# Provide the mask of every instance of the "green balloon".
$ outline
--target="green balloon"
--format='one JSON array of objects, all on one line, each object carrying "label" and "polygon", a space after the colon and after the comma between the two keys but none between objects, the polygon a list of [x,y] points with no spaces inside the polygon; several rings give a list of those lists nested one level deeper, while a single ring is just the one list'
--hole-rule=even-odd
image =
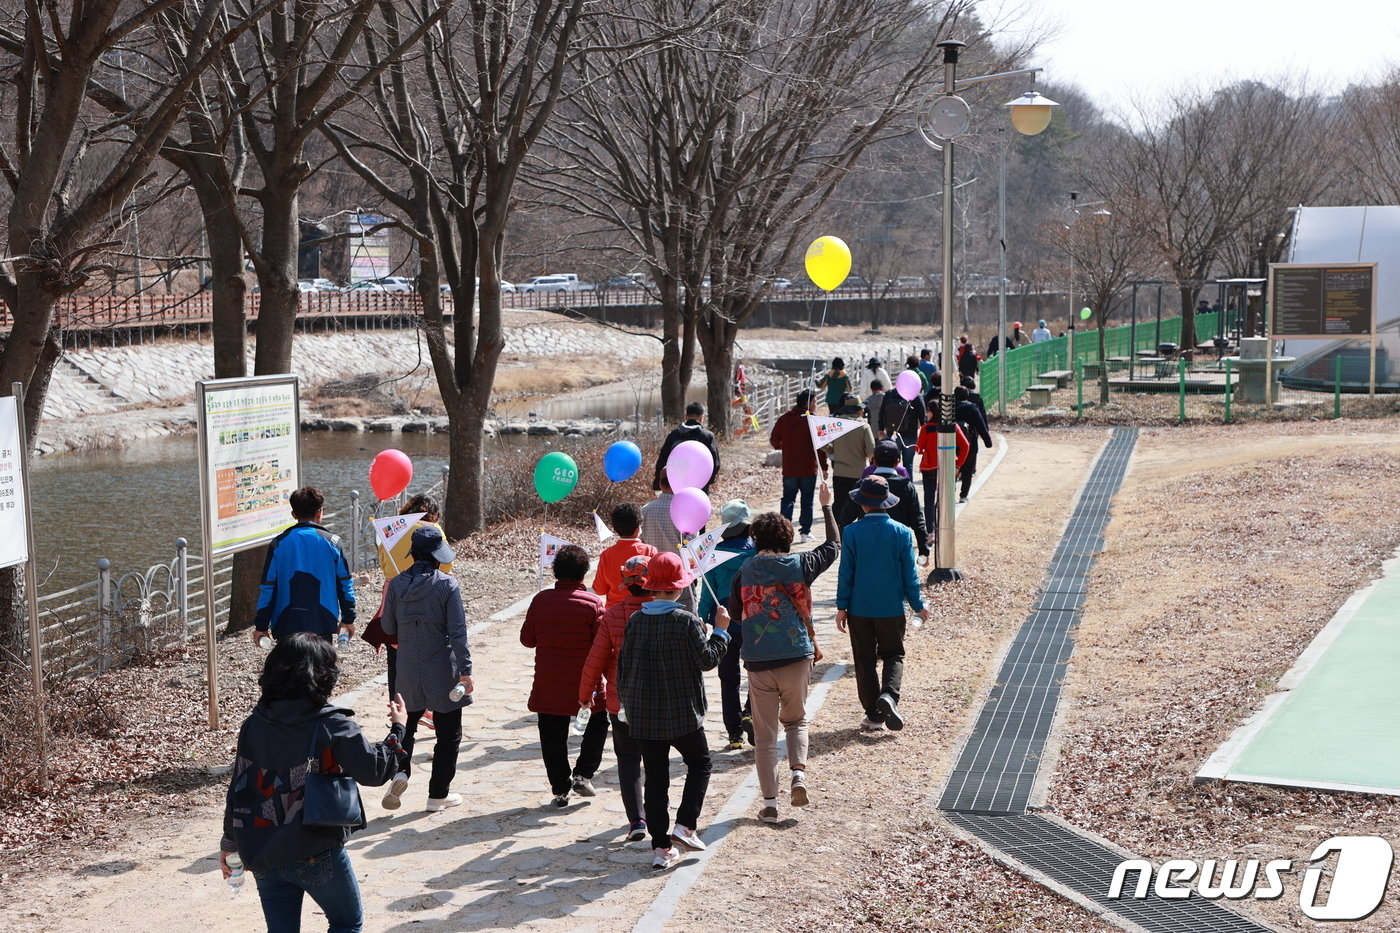
[{"label": "green balloon", "polygon": [[1081,319],[1085,320],[1089,320],[1092,316],[1092,311],[1089,307],[1085,307],[1081,309],[1080,314]]},{"label": "green balloon", "polygon": [[538,462],[534,471],[533,478],[536,491],[543,501],[547,503],[557,502],[565,498],[577,485],[578,471],[575,461],[565,453],[555,451],[544,455]]}]

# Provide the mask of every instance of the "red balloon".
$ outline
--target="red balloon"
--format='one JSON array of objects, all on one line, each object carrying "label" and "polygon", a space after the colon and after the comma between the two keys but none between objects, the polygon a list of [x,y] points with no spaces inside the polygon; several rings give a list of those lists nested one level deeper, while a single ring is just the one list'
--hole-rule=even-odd
[{"label": "red balloon", "polygon": [[368,480],[378,500],[385,500],[395,497],[405,489],[412,480],[413,468],[409,457],[399,449],[388,449],[377,454],[370,465]]}]

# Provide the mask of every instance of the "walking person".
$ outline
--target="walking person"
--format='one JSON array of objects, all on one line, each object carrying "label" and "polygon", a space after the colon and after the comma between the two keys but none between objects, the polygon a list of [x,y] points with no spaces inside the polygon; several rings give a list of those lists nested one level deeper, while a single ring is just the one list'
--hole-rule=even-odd
[{"label": "walking person", "polygon": [[1038,326],[1031,332],[1031,342],[1036,343],[1048,341],[1052,339],[1052,335],[1045,320],[1042,319],[1038,321]]},{"label": "walking person", "polygon": [[886,392],[890,384],[877,379],[870,383],[870,392],[862,403],[865,411],[865,416],[876,438],[880,437],[880,419]]},{"label": "walking person", "polygon": [[657,457],[652,486],[653,492],[662,490],[661,475],[672,450],[681,443],[690,440],[698,441],[709,449],[713,460],[714,468],[710,478],[703,487],[703,491],[708,493],[720,470],[720,453],[713,433],[703,426],[706,410],[701,402],[691,402],[686,407],[686,418],[683,423],[671,431],[663,442]]},{"label": "walking person", "polygon": [[[706,847],[696,832],[713,765],[703,726],[706,704],[703,672],[714,669],[727,648],[729,616],[724,606],[717,609],[715,629],[707,639],[701,621],[675,601],[682,591],[694,581],[676,553],[662,553],[649,560],[647,587],[653,598],[629,619],[618,658],[618,688],[630,733],[641,746],[645,775],[645,816],[653,847],[653,869],[666,870],[681,860],[676,845],[698,852]],[[687,770],[673,831],[669,815],[670,751],[674,748],[681,754]]]},{"label": "walking person", "polygon": [[332,645],[311,632],[293,632],[278,640],[266,658],[259,680],[261,695],[253,711],[241,724],[225,803],[219,865],[225,880],[232,874],[227,859],[235,853],[254,876],[268,933],[300,930],[304,897],[308,894],[326,915],[329,933],[357,933],[364,927],[360,890],[345,845],[351,833],[364,827],[306,826],[301,803],[310,759],[316,759],[318,773],[347,774],[366,786],[381,786],[402,768],[408,755],[403,743],[407,714],[401,696],[389,702],[390,732],[381,743],[369,743],[352,717],[353,711],[327,703],[338,681],[337,655]]},{"label": "walking person", "polygon": [[449,789],[456,770],[462,732],[462,708],[473,702],[472,663],[468,640],[465,610],[457,579],[437,568],[455,556],[436,527],[420,527],[413,532],[409,551],[414,564],[394,577],[385,594],[381,624],[386,635],[396,638],[399,649],[398,687],[409,712],[404,745],[408,757],[381,802],[384,809],[398,809],[412,773],[411,762],[416,727],[426,711],[434,711],[436,737],[428,787],[427,810],[438,811],[462,804],[462,797]]},{"label": "walking person", "polygon": [[640,841],[648,836],[643,807],[642,754],[640,744],[631,736],[629,724],[621,718],[621,705],[617,687],[617,656],[623,642],[628,620],[652,596],[644,587],[647,580],[650,555],[637,555],[626,561],[621,569],[621,579],[628,594],[621,600],[605,609],[583,668],[579,685],[579,708],[586,706],[602,691],[612,731],[612,744],[617,763],[617,772],[625,814],[628,821],[626,841]]},{"label": "walking person", "polygon": [[931,419],[922,393],[907,401],[896,392],[887,392],[883,401],[880,418],[880,436],[896,441],[906,473],[911,473],[918,437],[922,426]]},{"label": "walking person", "polygon": [[980,367],[980,360],[974,349],[970,343],[967,336],[961,336],[956,359],[958,371],[961,376],[975,378]]},{"label": "walking person", "polygon": [[[926,378],[930,377],[938,372],[938,367],[932,358],[932,349],[925,347],[920,352],[919,357],[916,363],[917,368]],[[926,383],[923,390],[927,391],[928,386]],[[915,358],[911,357],[908,359],[912,360]]]},{"label": "walking person", "polygon": [[833,514],[831,489],[823,482],[820,493],[827,541],[809,552],[790,554],[794,531],[789,520],[774,512],[756,517],[750,525],[757,553],[741,567],[730,592],[731,607],[742,620],[742,657],[749,680],[755,734],[756,768],[763,800],[758,819],[769,824],[778,822],[778,734],[780,725],[785,734],[790,777],[790,805],[798,809],[811,803],[807,785],[808,723],[805,707],[814,663],[823,658],[813,623],[811,583],[835,561],[840,547],[838,528]]},{"label": "walking person", "polygon": [[853,388],[851,378],[845,373],[844,360],[840,357],[836,357],[832,361],[830,370],[816,380],[816,388],[825,388],[826,392],[825,400],[829,414],[835,415],[836,409],[842,405],[842,400]]},{"label": "walking person", "polygon": [[978,439],[989,449],[993,444],[984,415],[970,399],[971,394],[966,387],[960,385],[955,390],[955,423],[960,434],[966,436],[958,446],[961,455],[966,444],[966,454],[960,457],[958,464],[958,476],[961,483],[959,502],[967,502],[971,484],[977,468]]},{"label": "walking person", "polygon": [[[583,584],[591,562],[584,548],[570,544],[558,549],[552,568],[556,580],[555,587],[537,593],[532,600],[520,632],[521,645],[535,649],[534,676],[527,708],[536,714],[542,756],[553,796],[551,803],[557,807],[567,807],[571,791],[584,798],[596,795],[592,780],[601,762],[609,725],[604,698],[596,693],[585,703],[575,704],[584,664],[593,644],[603,611],[603,602]],[[591,711],[576,761],[571,769],[568,758],[568,737],[573,716],[585,707]]]},{"label": "walking person", "polygon": [[621,503],[613,508],[610,517],[612,529],[618,536],[618,540],[599,554],[598,565],[592,585],[592,591],[604,598],[608,607],[626,598],[626,590],[621,581],[621,566],[632,557],[640,555],[650,556],[658,553],[657,548],[642,541],[639,535],[641,523],[641,511],[632,503]]},{"label": "walking person", "polygon": [[892,386],[892,379],[879,358],[871,357],[861,371],[860,387],[856,394],[863,398],[868,397],[872,392],[877,391],[872,384],[877,381],[881,383],[882,388],[887,389]]},{"label": "walking person", "polygon": [[[898,501],[886,511],[892,519],[910,529],[914,537],[920,565],[926,564],[930,553],[931,541],[936,531],[936,525],[928,527],[913,478],[901,473],[902,468],[899,464],[899,452],[892,442],[886,441],[878,444],[873,458],[875,466],[867,475],[882,476]],[[852,500],[851,504],[858,509],[858,504]]]},{"label": "walking person", "polygon": [[310,632],[329,641],[338,633],[353,637],[356,618],[356,596],[346,560],[337,537],[321,526],[325,498],[317,488],[308,486],[294,491],[288,500],[296,524],[282,532],[269,544],[252,631],[254,645],[270,634],[274,640],[300,631]]},{"label": "walking person", "polygon": [[782,452],[783,487],[780,509],[784,517],[792,519],[795,505],[800,494],[801,506],[797,543],[809,542],[813,518],[813,505],[818,473],[826,474],[828,470],[828,459],[825,450],[815,448],[806,418],[812,411],[813,394],[809,389],[797,393],[793,407],[778,417],[770,434],[770,446]]},{"label": "walking person", "polygon": [[874,453],[875,437],[868,424],[864,420],[860,401],[856,396],[848,394],[835,414],[840,418],[862,421],[861,426],[838,437],[828,445],[834,491],[838,507],[838,525],[843,525],[858,518],[853,506],[848,509],[841,507],[842,501],[855,486]]},{"label": "walking person", "polygon": [[[937,510],[938,496],[939,436],[938,425],[930,423],[924,426],[917,447],[920,458],[920,469],[923,488],[924,524],[926,530],[935,534],[938,526]],[[968,455],[969,441],[963,429],[955,423],[955,456],[956,468],[960,468]]]},{"label": "walking person", "polygon": [[[726,600],[734,578],[745,561],[755,553],[750,531],[751,512],[745,500],[735,499],[724,504],[721,510],[721,521],[727,525],[715,550],[738,555],[704,574],[697,613],[704,623],[713,625],[719,600]],[[731,641],[718,666],[723,721],[728,738],[727,750],[742,750],[746,738],[751,746],[754,742],[754,729],[747,694],[741,703],[740,682],[740,651],[742,644],[742,634],[738,627],[730,627]]]},{"label": "walking person", "polygon": [[859,700],[866,713],[861,730],[903,729],[905,719],[899,709],[906,627],[904,608],[906,602],[925,623],[930,615],[924,604],[915,568],[913,535],[907,528],[891,519],[886,510],[898,503],[883,475],[867,476],[850,496],[865,514],[845,530],[843,555],[838,574],[836,623],[841,632],[849,631]]}]

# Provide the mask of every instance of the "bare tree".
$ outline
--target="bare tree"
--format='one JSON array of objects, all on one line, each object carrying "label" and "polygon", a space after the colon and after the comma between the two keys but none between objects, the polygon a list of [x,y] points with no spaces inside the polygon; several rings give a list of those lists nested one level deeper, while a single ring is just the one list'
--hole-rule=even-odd
[{"label": "bare tree", "polygon": [[[508,223],[515,208],[515,188],[528,154],[554,112],[566,67],[578,51],[574,36],[586,5],[580,0],[536,0],[522,5],[501,0],[467,0],[438,28],[427,29],[440,5],[432,0],[382,1],[383,37],[367,36],[363,49],[370,67],[391,64],[387,74],[373,82],[365,99],[375,115],[372,123],[330,122],[325,129],[344,157],[392,207],[400,224],[417,243],[419,262],[417,286],[424,308],[422,326],[451,429],[449,485],[444,523],[449,535],[461,536],[485,527],[483,432],[504,337],[500,293],[501,265]],[[386,63],[384,48],[399,45],[410,35],[423,37],[412,61]],[[438,285],[444,277],[452,292],[455,310],[449,333]]]},{"label": "bare tree", "polygon": [[1349,173],[1351,182],[1364,200],[1374,204],[1400,204],[1400,123],[1396,117],[1400,110],[1400,68],[1395,68],[1377,85],[1351,88],[1343,98],[1341,118],[1343,131],[1337,135],[1345,138],[1346,144],[1337,148]]}]

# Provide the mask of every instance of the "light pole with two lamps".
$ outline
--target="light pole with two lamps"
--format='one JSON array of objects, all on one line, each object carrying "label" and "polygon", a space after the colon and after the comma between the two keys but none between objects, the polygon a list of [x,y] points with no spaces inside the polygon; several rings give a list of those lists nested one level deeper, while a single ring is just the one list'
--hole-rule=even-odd
[{"label": "light pole with two lamps", "polygon": [[[954,299],[953,244],[954,140],[967,132],[971,124],[971,108],[956,92],[973,85],[1009,77],[1038,74],[1042,68],[1022,69],[958,80],[956,72],[960,53],[966,44],[955,39],[937,43],[943,52],[944,80],[941,95],[924,100],[918,111],[918,129],[925,142],[943,155],[941,325],[941,377],[938,434],[937,521],[934,567],[928,582],[949,582],[961,579],[956,563],[954,520],[955,455],[954,396],[957,370],[952,337],[952,311]],[[1035,135],[1047,127],[1056,103],[1032,91],[1009,103],[1012,125],[1024,135]]]}]

